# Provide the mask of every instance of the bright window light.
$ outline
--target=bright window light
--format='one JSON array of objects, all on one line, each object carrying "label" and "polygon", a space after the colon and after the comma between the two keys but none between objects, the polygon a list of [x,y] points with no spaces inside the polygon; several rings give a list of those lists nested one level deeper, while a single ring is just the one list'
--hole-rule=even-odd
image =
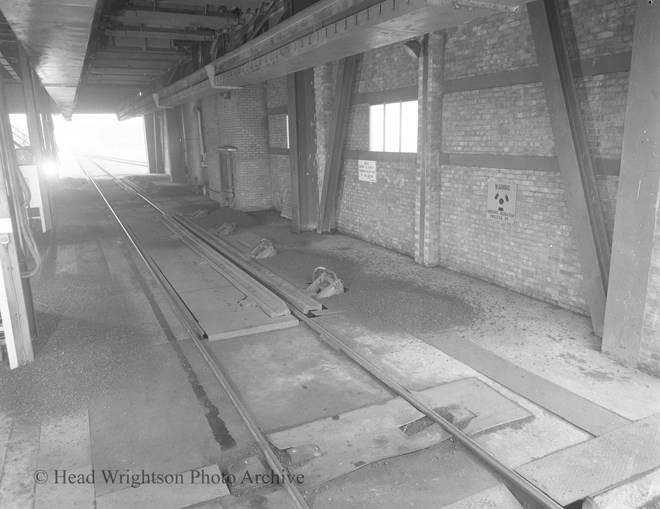
[{"label": "bright window light", "polygon": [[369,146],[371,151],[383,151],[384,145],[385,117],[384,110],[385,104],[370,105],[369,134]]},{"label": "bright window light", "polygon": [[384,150],[388,152],[400,152],[401,120],[401,107],[400,103],[392,103],[390,104],[385,104],[385,145]]},{"label": "bright window light", "polygon": [[418,133],[418,102],[416,101],[401,102],[401,152],[417,153]]},{"label": "bright window light", "polygon": [[369,151],[402,152],[417,153],[418,125],[418,101],[406,101],[401,102],[371,105],[369,117]]},{"label": "bright window light", "polygon": [[286,129],[286,148],[289,149],[290,147],[290,141],[289,122],[289,115],[287,114],[285,115]]},{"label": "bright window light", "polygon": [[60,167],[59,172],[60,178],[70,176],[81,176],[74,154],[86,154],[95,155],[130,161],[132,163],[113,163],[119,172],[132,173],[148,173],[143,117],[138,117],[120,122],[114,114],[74,114],[71,121],[67,121],[61,116],[54,116],[55,136],[59,152]]}]

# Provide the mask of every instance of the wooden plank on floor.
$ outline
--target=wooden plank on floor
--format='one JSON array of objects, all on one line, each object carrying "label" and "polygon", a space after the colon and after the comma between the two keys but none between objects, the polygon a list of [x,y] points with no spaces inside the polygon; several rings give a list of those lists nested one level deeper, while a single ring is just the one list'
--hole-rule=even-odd
[{"label": "wooden plank on floor", "polygon": [[[278,449],[304,448],[311,452],[315,446],[319,451],[296,467],[296,454],[292,454],[293,470],[305,476],[305,485],[309,487],[335,478],[372,462],[423,449],[447,439],[450,435],[401,398],[395,398],[383,404],[372,405],[268,435],[270,440]],[[519,422],[533,417],[529,412],[477,379],[467,378],[414,393],[428,405],[455,416],[458,424],[461,415],[466,417],[465,422],[460,425],[466,434],[472,435],[514,422]],[[400,428],[421,419],[422,421],[405,431]]]},{"label": "wooden plank on floor", "polygon": [[[193,470],[178,474],[174,472],[171,477],[175,482],[158,484],[143,484],[137,488],[132,488],[128,486],[124,489],[107,494],[96,499],[96,509],[119,509],[156,507],[160,509],[178,509],[221,497],[230,494],[226,484],[221,482],[217,484],[209,483],[204,484],[199,481],[193,482]],[[217,465],[213,464],[196,470],[198,472],[204,471],[210,478],[221,478],[221,473]]]},{"label": "wooden plank on floor", "polygon": [[55,470],[66,471],[71,474],[82,474],[86,476],[93,471],[92,463],[90,434],[88,413],[86,408],[74,414],[56,419],[50,422],[42,423],[38,462],[38,469],[45,471],[51,476],[51,482],[36,485],[34,509],[50,509],[54,507],[65,507],[73,509],[94,507],[95,492],[93,484],[82,484],[54,483],[53,477]]},{"label": "wooden plank on floor", "polygon": [[627,480],[645,473],[660,466],[660,413],[581,443],[522,466],[515,470],[563,506],[606,490]]},{"label": "wooden plank on floor", "polygon": [[180,292],[179,294],[208,336],[209,340],[225,339],[297,326],[299,322],[292,315],[272,318],[268,316],[252,301],[236,288],[227,287],[219,289],[209,289],[187,292]]},{"label": "wooden plank on floor", "polygon": [[467,340],[452,337],[448,335],[432,343],[438,349],[531,401],[593,435],[598,436],[630,423],[629,420],[512,363]]},{"label": "wooden plank on floor", "polygon": [[148,250],[149,254],[166,276],[171,285],[179,292],[233,286],[227,279],[222,277],[197,255],[184,245],[180,249],[156,250]]},{"label": "wooden plank on floor", "polygon": [[0,506],[4,509],[23,509],[33,507],[34,499],[34,474],[37,468],[37,463],[40,429],[38,424],[20,422],[14,419],[0,482]]}]

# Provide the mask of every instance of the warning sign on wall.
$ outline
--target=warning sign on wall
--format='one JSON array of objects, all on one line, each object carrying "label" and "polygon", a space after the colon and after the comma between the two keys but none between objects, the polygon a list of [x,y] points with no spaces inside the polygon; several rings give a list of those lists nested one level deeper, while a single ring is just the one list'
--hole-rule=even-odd
[{"label": "warning sign on wall", "polygon": [[515,217],[516,205],[516,196],[517,184],[490,180],[488,186],[487,209],[487,217],[494,220],[506,222],[513,222]]},{"label": "warning sign on wall", "polygon": [[372,182],[375,183],[377,179],[377,165],[376,161],[358,160],[358,177],[360,181]]}]

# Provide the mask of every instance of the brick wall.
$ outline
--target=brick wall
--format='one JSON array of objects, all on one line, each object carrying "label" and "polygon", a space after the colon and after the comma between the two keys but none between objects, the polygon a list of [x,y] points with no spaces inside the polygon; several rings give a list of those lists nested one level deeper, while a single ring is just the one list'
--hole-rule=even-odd
[{"label": "brick wall", "polygon": [[[336,221],[337,230],[404,253],[412,255],[414,250],[415,188],[415,176],[416,162],[412,161],[377,161],[377,183],[358,181],[358,160],[345,154],[337,206]],[[408,86],[417,86],[417,62],[407,55],[399,43],[363,54],[359,60],[354,87],[354,93],[375,92]],[[369,104],[352,104],[350,111],[344,150],[369,150]]]},{"label": "brick wall", "polygon": [[237,148],[234,154],[234,207],[243,210],[256,210],[270,208],[272,203],[270,165],[268,150],[268,131],[266,101],[266,87],[262,85],[255,85],[231,92],[228,97],[219,94],[203,100],[203,108],[207,154],[209,182],[212,198],[224,204],[226,200],[220,194],[220,159],[217,146],[232,146]]},{"label": "brick wall", "polygon": [[[559,173],[532,167],[514,170],[434,164],[431,170],[439,173],[441,199],[439,245],[441,265],[583,313],[588,313],[581,287],[581,272]],[[441,148],[448,154],[475,154],[499,156],[557,156],[544,94],[541,83],[524,84],[444,94]],[[220,144],[237,145],[252,140],[238,149],[237,200],[242,206],[253,208],[272,206],[281,210],[289,185],[289,157],[285,150],[286,131],[283,110],[288,101],[286,77],[234,93],[231,100],[217,99]],[[336,222],[338,230],[411,255],[414,251],[416,162],[409,158],[379,160],[377,183],[362,182],[357,179],[357,155],[346,153],[338,198]],[[538,66],[526,9],[517,14],[501,13],[447,30],[444,77],[447,81]],[[574,59],[595,57],[631,51],[635,0],[561,0],[570,52]],[[582,77],[576,83],[592,155],[596,158],[616,159],[620,158],[628,72]],[[407,55],[399,43],[360,55],[354,89],[360,94],[417,86],[418,62]],[[518,186],[516,218],[514,224],[500,224],[486,219],[485,206],[488,182],[493,179],[508,180]],[[324,158],[334,65],[316,68],[318,155]],[[368,104],[352,104],[344,149],[368,151]],[[616,203],[618,177],[599,175],[597,180],[606,226],[611,239]],[[281,108],[266,116],[266,108]]]},{"label": "brick wall", "polygon": [[[436,164],[432,171],[441,172],[440,264],[582,313],[588,312],[581,286],[581,271],[559,173],[529,169],[474,168]],[[442,134],[443,152],[450,154],[476,154],[502,156],[557,156],[542,84],[535,83],[444,94]],[[413,249],[415,162],[378,162],[378,183],[372,184],[357,180],[357,161],[347,158],[344,165],[337,214],[338,230],[412,255]],[[448,30],[445,51],[445,80],[450,80],[532,67],[539,65],[525,8],[518,14],[501,13]],[[570,52],[574,59],[615,54],[631,50],[635,0],[613,1],[571,0],[562,4]],[[595,158],[620,159],[628,72],[578,78],[576,84],[592,154]],[[378,92],[417,84],[417,63],[396,44],[361,55],[355,86],[357,93]],[[516,220],[513,224],[498,224],[484,217],[488,180],[503,179],[518,184]],[[352,106],[345,149],[368,150],[368,105],[358,104]],[[616,203],[618,176],[596,176],[607,230],[611,241]]]},{"label": "brick wall", "polygon": [[[581,286],[581,271],[559,174],[529,170],[512,170],[443,166],[441,170],[441,262],[450,268],[583,313],[588,313]],[[554,142],[541,83],[534,83],[483,90],[446,94],[444,104],[443,150],[448,153],[555,156]],[[537,65],[527,14],[524,8],[519,15],[499,14],[449,30],[447,39],[445,77],[449,79],[523,68]],[[567,28],[573,58],[600,56],[630,50],[634,17],[634,1],[628,0],[610,6],[590,0],[577,0],[564,7]],[[576,83],[592,155],[597,158],[620,158],[628,74],[618,73],[578,79]],[[495,223],[485,218],[484,209],[489,179],[500,179],[516,183],[518,187],[516,221],[512,225]],[[607,229],[611,240],[616,202],[618,177],[598,176],[597,182]]]}]

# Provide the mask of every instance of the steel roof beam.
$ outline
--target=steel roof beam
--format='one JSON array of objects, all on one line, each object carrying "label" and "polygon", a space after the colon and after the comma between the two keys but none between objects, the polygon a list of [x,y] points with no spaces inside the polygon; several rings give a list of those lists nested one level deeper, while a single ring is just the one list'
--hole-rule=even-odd
[{"label": "steel roof beam", "polygon": [[109,29],[105,31],[105,34],[114,38],[131,39],[141,38],[150,39],[181,40],[192,41],[212,41],[214,37],[212,33],[199,30],[161,29],[154,29],[135,27],[122,27],[119,29],[111,30]]},{"label": "steel roof beam", "polygon": [[174,64],[170,61],[159,61],[153,62],[149,60],[139,61],[130,61],[115,59],[98,58],[93,60],[92,65],[98,68],[108,67],[106,68],[122,69],[157,70],[164,71],[171,68]]},{"label": "steel roof beam", "polygon": [[141,48],[127,47],[123,47],[120,49],[105,49],[96,53],[96,59],[119,60],[154,62],[173,62],[181,59],[185,57],[185,53],[174,50],[163,49],[153,50]]},{"label": "steel roof beam", "polygon": [[207,15],[197,14],[187,14],[174,12],[128,9],[112,19],[122,24],[131,26],[140,25],[153,27],[192,28],[203,28],[215,30],[224,29],[237,24],[237,16],[232,13],[216,13]]},{"label": "steel roof beam", "polygon": [[121,68],[109,67],[93,66],[90,70],[90,75],[101,75],[106,76],[110,75],[115,76],[157,76],[165,72],[167,69],[153,69],[131,68]]},{"label": "steel roof beam", "polygon": [[[232,9],[237,7],[241,9],[252,8],[256,8],[261,6],[262,0],[199,0],[194,2],[183,0],[157,0],[157,7],[167,9],[185,9],[198,8],[205,11],[206,6],[217,7],[224,7]],[[154,0],[134,0],[133,5],[135,8],[154,9]]]}]

